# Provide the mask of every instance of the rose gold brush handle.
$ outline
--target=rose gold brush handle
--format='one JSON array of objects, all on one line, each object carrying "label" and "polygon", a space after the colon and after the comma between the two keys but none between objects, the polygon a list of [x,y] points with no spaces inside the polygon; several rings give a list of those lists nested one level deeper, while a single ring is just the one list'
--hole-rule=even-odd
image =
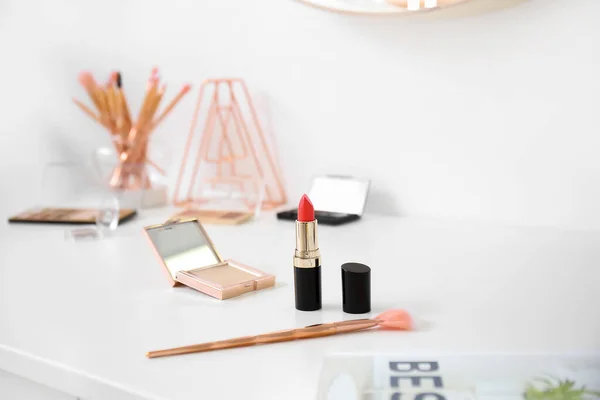
[{"label": "rose gold brush handle", "polygon": [[377,326],[380,321],[369,319],[362,319],[309,326],[304,328],[280,331],[254,336],[249,336],[226,340],[193,345],[163,350],[147,352],[147,358],[153,358],[193,353],[203,352],[264,344],[314,338],[327,336],[367,329]]}]

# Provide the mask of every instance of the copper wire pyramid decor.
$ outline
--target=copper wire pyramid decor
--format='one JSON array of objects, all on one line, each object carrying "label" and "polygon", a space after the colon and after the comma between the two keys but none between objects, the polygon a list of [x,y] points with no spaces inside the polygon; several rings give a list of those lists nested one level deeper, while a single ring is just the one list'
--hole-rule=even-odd
[{"label": "copper wire pyramid decor", "polygon": [[202,195],[204,187],[225,184],[235,188],[250,210],[256,206],[256,202],[252,204],[251,196],[243,195],[261,189],[260,204],[261,209],[271,209],[287,203],[287,199],[273,145],[268,142],[246,85],[242,79],[212,79],[204,81],[199,90],[199,95],[186,143],[175,189],[173,203],[178,206],[193,208],[206,202]]}]

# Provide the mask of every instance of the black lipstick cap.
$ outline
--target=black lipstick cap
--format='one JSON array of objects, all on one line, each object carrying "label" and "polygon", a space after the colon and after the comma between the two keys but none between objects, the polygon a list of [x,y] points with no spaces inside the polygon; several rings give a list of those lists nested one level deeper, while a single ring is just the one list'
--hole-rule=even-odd
[{"label": "black lipstick cap", "polygon": [[344,313],[359,314],[371,312],[371,291],[370,287],[371,283],[370,275],[371,269],[367,266],[360,263],[351,262],[345,263],[341,266],[342,280],[343,304],[343,309]]}]

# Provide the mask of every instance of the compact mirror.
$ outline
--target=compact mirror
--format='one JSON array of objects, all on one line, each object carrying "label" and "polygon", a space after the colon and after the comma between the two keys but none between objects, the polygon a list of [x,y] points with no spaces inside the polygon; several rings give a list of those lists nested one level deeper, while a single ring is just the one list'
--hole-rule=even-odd
[{"label": "compact mirror", "polygon": [[355,178],[350,176],[332,175],[315,176],[308,195],[317,211],[358,215],[362,215],[364,210],[368,195],[370,183],[369,180]]},{"label": "compact mirror", "polygon": [[[316,218],[320,224],[329,225],[342,225],[360,219],[364,211],[369,191],[370,181],[366,179],[360,179],[349,176],[335,175],[323,175],[314,177],[308,195],[314,206]],[[295,221],[298,216],[296,209],[277,212],[277,219]]]},{"label": "compact mirror", "polygon": [[190,220],[182,222],[175,222],[171,224],[164,224],[146,228],[146,232],[160,258],[161,258],[174,283],[178,272],[221,263],[222,261],[215,249],[207,234],[197,220]]},{"label": "compact mirror", "polygon": [[458,16],[474,14],[506,8],[526,0],[299,0],[307,4],[328,10],[348,13],[374,15],[381,14],[391,14],[406,15],[428,13],[435,10],[435,15],[442,16]]}]

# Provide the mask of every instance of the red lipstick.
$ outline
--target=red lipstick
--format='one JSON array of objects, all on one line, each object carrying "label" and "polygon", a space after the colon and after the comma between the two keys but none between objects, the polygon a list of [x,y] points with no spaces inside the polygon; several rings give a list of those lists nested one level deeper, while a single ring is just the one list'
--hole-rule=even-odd
[{"label": "red lipstick", "polygon": [[300,200],[298,210],[298,222],[309,222],[315,220],[314,208],[312,203],[308,196],[305,193]]},{"label": "red lipstick", "polygon": [[318,244],[317,229],[317,221],[314,215],[314,208],[308,196],[303,195],[299,203],[298,212],[298,218],[296,222],[296,247],[294,255],[294,277],[295,299],[296,309],[303,311],[313,311],[321,309],[322,305],[321,296],[321,257]]}]

